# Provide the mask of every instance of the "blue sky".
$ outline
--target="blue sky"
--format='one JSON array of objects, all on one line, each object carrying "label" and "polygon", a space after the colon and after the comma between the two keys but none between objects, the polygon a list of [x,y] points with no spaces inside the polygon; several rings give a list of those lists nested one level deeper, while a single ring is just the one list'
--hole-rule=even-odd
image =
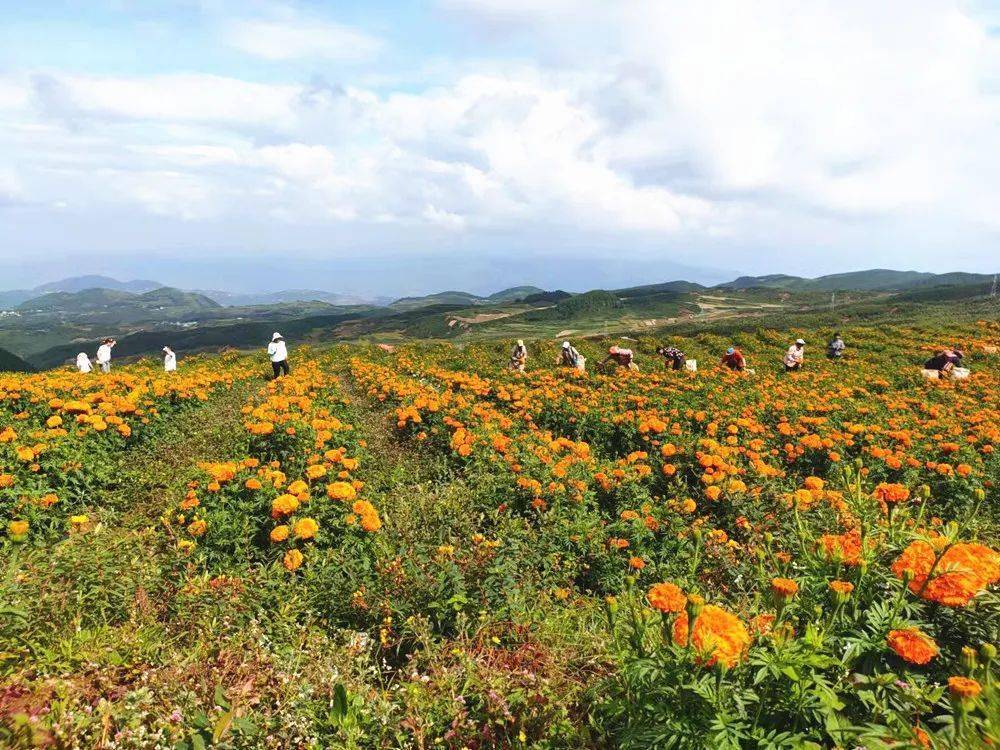
[{"label": "blue sky", "polygon": [[318,280],[346,291],[401,294],[452,286],[484,291],[511,282],[583,288],[687,277],[711,281],[735,272],[816,274],[876,266],[933,270],[1000,271],[1000,9],[995,2],[899,1],[826,3],[642,0],[446,0],[318,3],[277,0],[64,0],[56,2],[0,2],[0,269],[11,287],[34,284],[75,271],[141,276],[148,269],[185,286],[290,287]]}]

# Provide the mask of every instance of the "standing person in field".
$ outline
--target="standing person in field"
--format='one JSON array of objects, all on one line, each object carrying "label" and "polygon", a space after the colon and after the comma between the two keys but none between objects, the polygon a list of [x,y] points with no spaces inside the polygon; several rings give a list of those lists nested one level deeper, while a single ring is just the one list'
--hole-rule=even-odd
[{"label": "standing person in field", "polygon": [[111,363],[112,349],[117,343],[113,338],[105,338],[102,342],[96,353],[96,359],[102,373],[109,373],[111,369]]},{"label": "standing person in field", "polygon": [[687,361],[685,353],[675,347],[672,346],[668,347],[660,347],[655,351],[664,358],[667,369],[674,370],[684,370]]},{"label": "standing person in field", "polygon": [[513,349],[511,355],[509,365],[510,369],[519,372],[524,372],[528,355],[524,341],[519,339]]},{"label": "standing person in field", "polygon": [[746,361],[740,350],[735,347],[729,347],[720,360],[720,364],[734,371],[738,371],[743,372],[746,368]]},{"label": "standing person in field", "polygon": [[799,338],[790,346],[783,360],[786,372],[800,370],[804,361],[804,349],[805,341]]},{"label": "standing person in field", "polygon": [[165,372],[173,372],[177,370],[177,362],[176,355],[168,346],[163,347],[164,357],[164,368]]},{"label": "standing person in field", "polygon": [[274,332],[271,342],[268,346],[267,351],[271,361],[273,372],[273,377],[276,379],[283,374],[288,376],[290,369],[287,361],[288,357],[286,343],[280,333]]},{"label": "standing person in field", "polygon": [[569,341],[563,341],[560,354],[558,358],[558,363],[564,366],[572,367],[581,372],[585,372],[585,358],[571,345]]},{"label": "standing person in field", "polygon": [[833,338],[828,345],[828,358],[835,360],[840,359],[843,355],[846,346],[840,334],[839,333],[835,333]]},{"label": "standing person in field", "polygon": [[85,352],[81,352],[77,355],[76,362],[76,367],[80,373],[91,373],[93,369],[91,361]]},{"label": "standing person in field", "polygon": [[613,362],[621,367],[638,373],[639,369],[634,360],[634,356],[631,349],[623,348],[616,346],[609,347],[609,353],[605,360],[601,363],[603,365],[609,362]]}]

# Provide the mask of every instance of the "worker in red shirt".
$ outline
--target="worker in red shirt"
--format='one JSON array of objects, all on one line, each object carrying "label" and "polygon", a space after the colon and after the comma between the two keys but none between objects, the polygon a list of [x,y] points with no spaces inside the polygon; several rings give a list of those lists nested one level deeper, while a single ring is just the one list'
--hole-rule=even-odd
[{"label": "worker in red shirt", "polygon": [[719,363],[734,371],[744,371],[746,368],[746,360],[740,351],[734,347],[729,347]]}]

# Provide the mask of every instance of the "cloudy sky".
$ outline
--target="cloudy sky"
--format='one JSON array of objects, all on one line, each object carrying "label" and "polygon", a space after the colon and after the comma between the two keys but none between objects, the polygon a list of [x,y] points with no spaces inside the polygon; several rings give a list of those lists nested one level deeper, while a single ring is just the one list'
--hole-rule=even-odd
[{"label": "cloudy sky", "polygon": [[11,288],[83,271],[148,276],[170,283],[259,287],[315,285],[384,293],[427,291],[450,285],[483,291],[519,281],[577,289],[684,276],[707,280],[734,272],[815,274],[878,266],[927,270],[1000,271],[1000,1],[890,0],[740,0],[423,0],[308,2],[261,0],[0,0],[0,271]]}]

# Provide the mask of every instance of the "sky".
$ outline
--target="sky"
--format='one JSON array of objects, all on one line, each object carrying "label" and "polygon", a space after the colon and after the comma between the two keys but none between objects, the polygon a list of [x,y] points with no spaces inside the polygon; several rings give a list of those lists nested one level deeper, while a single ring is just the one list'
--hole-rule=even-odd
[{"label": "sky", "polygon": [[483,293],[521,282],[576,290],[682,278],[716,282],[743,273],[820,274],[875,267],[996,272],[1000,265],[1000,0],[796,0],[612,0],[417,0],[312,2],[280,0],[0,0],[0,275],[4,289],[31,285],[80,272],[143,277],[188,287],[243,291],[303,287],[392,295],[460,288]]}]

